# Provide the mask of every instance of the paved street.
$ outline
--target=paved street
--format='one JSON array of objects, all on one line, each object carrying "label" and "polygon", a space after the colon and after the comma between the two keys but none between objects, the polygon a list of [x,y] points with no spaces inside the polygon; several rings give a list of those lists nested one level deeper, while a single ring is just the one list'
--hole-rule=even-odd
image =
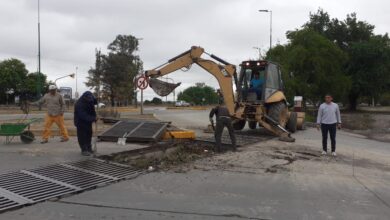
[{"label": "paved street", "polygon": [[[128,181],[121,182],[58,200],[49,201],[2,214],[0,219],[156,219],[390,219],[390,213],[390,149],[389,144],[367,139],[362,136],[342,131],[338,132],[338,158],[320,157],[320,133],[313,128],[295,133],[296,143],[279,142],[275,139],[241,148],[240,152],[235,153],[229,152],[200,160],[166,172],[153,172]],[[68,146],[54,142],[43,147],[37,144],[31,145],[14,144],[9,146],[1,145],[1,172],[65,160],[80,159],[74,139]],[[184,125],[188,123],[188,128],[200,128],[208,122],[207,111],[195,111],[177,110],[173,111],[155,110],[156,117],[162,120],[172,120],[175,124]],[[120,148],[114,144],[100,143],[101,153],[124,150],[127,146]],[[293,156],[294,160],[289,160]]]}]

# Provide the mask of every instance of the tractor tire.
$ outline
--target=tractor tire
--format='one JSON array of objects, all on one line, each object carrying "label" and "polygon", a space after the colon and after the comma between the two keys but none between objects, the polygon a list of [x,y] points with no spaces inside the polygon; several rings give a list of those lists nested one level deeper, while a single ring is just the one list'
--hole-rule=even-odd
[{"label": "tractor tire", "polygon": [[32,143],[35,139],[34,134],[30,131],[25,131],[20,134],[20,138],[23,143],[28,144]]},{"label": "tractor tire", "polygon": [[234,130],[241,130],[245,127],[246,121],[244,120],[233,120],[232,125]]},{"label": "tractor tire", "polygon": [[248,124],[249,128],[252,129],[256,129],[257,125],[257,121],[249,121]]},{"label": "tractor tire", "polygon": [[279,123],[282,127],[286,127],[286,126],[288,119],[288,110],[285,102],[284,101],[280,101],[280,102],[273,103],[269,105],[268,110],[268,116],[272,118],[275,121]]},{"label": "tractor tire", "polygon": [[292,133],[294,133],[297,129],[297,113],[295,112],[291,112],[290,115],[289,119],[287,123],[287,126],[286,126],[288,130]]}]

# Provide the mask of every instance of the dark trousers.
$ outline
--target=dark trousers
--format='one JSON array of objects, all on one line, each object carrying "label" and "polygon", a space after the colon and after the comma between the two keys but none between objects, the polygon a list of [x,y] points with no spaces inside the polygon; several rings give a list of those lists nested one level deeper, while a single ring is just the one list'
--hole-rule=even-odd
[{"label": "dark trousers", "polygon": [[82,152],[87,151],[91,152],[92,150],[92,146],[91,142],[92,138],[92,124],[82,124],[77,126],[77,134],[78,142]]},{"label": "dark trousers", "polygon": [[331,148],[332,152],[335,152],[336,148],[336,123],[334,124],[321,124],[322,137],[322,141],[323,151],[327,151],[327,145],[328,133],[330,134],[331,144]]},{"label": "dark trousers", "polygon": [[230,117],[218,117],[217,119],[215,133],[216,146],[216,150],[219,151],[221,150],[221,140],[223,132],[224,127],[226,127],[228,130],[232,145],[232,149],[236,149],[236,140],[233,127],[232,126],[232,119],[231,121]]}]

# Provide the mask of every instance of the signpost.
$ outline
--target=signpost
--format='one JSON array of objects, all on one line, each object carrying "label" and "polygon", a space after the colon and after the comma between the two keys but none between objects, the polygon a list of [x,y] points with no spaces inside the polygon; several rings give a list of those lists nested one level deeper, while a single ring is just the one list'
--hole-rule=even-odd
[{"label": "signpost", "polygon": [[136,83],[137,87],[141,90],[141,111],[140,113],[142,116],[143,112],[143,90],[147,88],[149,84],[148,79],[145,75],[142,75],[136,79]]}]

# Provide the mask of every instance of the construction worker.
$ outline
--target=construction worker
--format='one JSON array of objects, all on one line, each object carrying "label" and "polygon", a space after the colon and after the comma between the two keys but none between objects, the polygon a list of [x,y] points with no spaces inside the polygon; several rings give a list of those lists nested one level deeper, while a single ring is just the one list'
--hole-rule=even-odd
[{"label": "construction worker", "polygon": [[57,94],[57,89],[56,85],[49,85],[49,92],[42,97],[41,99],[36,102],[30,103],[33,105],[39,105],[46,104],[47,108],[47,114],[45,118],[44,130],[42,135],[42,139],[41,143],[43,144],[47,143],[49,138],[51,134],[51,127],[53,123],[56,123],[59,128],[62,137],[60,142],[65,142],[69,140],[68,132],[64,124],[64,116],[63,116],[65,109],[65,104],[62,96],[58,92]]},{"label": "construction worker", "polygon": [[75,105],[74,112],[74,124],[77,129],[77,136],[79,145],[81,149],[81,154],[84,156],[89,156],[92,152],[92,146],[91,142],[92,138],[92,123],[97,121],[97,117],[95,109],[95,105],[97,105],[97,101],[91,92],[87,91],[79,98]]},{"label": "construction worker", "polygon": [[325,102],[321,104],[318,111],[317,120],[317,129],[322,131],[322,144],[323,148],[322,155],[327,155],[327,145],[328,133],[330,134],[332,155],[336,157],[336,128],[341,129],[341,120],[339,106],[333,102],[333,97],[328,93],[325,97]]},{"label": "construction worker", "polygon": [[236,152],[236,140],[232,124],[232,121],[227,108],[223,105],[218,105],[211,110],[209,116],[210,121],[212,125],[214,124],[213,117],[216,116],[215,138],[216,142],[216,150],[217,152],[221,152],[221,140],[223,132],[224,127],[227,127],[231,141],[232,145],[232,150]]}]

